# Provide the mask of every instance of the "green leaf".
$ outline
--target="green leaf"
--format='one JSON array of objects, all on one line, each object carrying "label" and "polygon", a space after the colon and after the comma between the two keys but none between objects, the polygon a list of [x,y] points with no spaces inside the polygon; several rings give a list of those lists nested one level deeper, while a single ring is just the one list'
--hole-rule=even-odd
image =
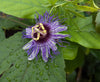
[{"label": "green leaf", "polygon": [[98,34],[94,32],[83,32],[73,31],[69,31],[69,35],[70,34],[72,38],[70,39],[69,40],[73,42],[76,42],[85,47],[90,48],[96,49],[100,49],[100,40],[99,36],[100,38],[100,34]]},{"label": "green leaf", "polygon": [[53,5],[59,0],[48,0],[51,5]]},{"label": "green leaf", "polygon": [[14,82],[18,81],[19,82],[42,82],[40,81],[47,82],[66,82],[66,78],[64,69],[65,65],[64,67],[64,62],[63,55],[60,54],[54,57],[53,61],[49,59],[49,60],[46,64],[40,56],[38,56],[38,60],[34,59],[33,61],[28,61],[27,58],[27,54],[26,52],[22,50],[22,46],[24,46],[25,42],[26,41],[23,41],[21,37],[21,33],[20,32],[18,33],[11,37],[6,40],[5,40],[1,43],[0,44],[3,47],[0,47],[0,53],[2,53],[2,57],[0,57],[0,76],[1,74],[0,82],[10,82],[8,81]]},{"label": "green leaf", "polygon": [[99,34],[100,32],[100,12],[98,12],[96,18],[95,23],[96,21],[96,30]]},{"label": "green leaf", "polygon": [[2,29],[0,25],[0,41],[3,41],[5,39],[5,35],[3,30]]},{"label": "green leaf", "polygon": [[[2,56],[0,58],[0,74],[7,70],[10,66],[12,63],[7,63],[11,60],[7,60],[8,56],[9,58],[11,53],[15,53],[15,51],[19,49],[20,47],[21,49],[24,44],[24,42],[22,38],[22,34],[20,33],[18,33],[13,36],[9,38],[4,40],[4,41],[0,43],[0,54],[2,54]],[[12,57],[12,59],[13,59],[13,58]],[[5,62],[5,60],[6,60],[6,61]]]},{"label": "green leaf", "polygon": [[69,28],[68,33],[70,34],[71,38],[67,38],[65,39],[69,40],[73,42],[76,42],[81,45],[88,48],[99,49],[100,49],[100,37],[99,39],[100,35],[100,34],[96,33],[94,27],[92,23],[92,17],[86,17],[85,19],[77,17],[78,18],[73,19],[70,25],[72,25],[70,27],[72,28]]},{"label": "green leaf", "polygon": [[[28,24],[32,25],[31,24],[31,22],[29,19],[25,19],[21,20],[15,17],[9,16],[4,17],[4,19],[1,15],[0,17],[0,25],[2,28],[3,29],[7,30],[11,29],[16,30],[20,30],[19,26],[20,27],[24,27],[24,28],[29,25]],[[29,22],[30,22],[30,23],[29,23]]]},{"label": "green leaf", "polygon": [[9,63],[10,61],[11,63],[11,61],[13,57],[15,60],[16,61],[12,61],[12,62],[14,65],[7,70],[3,75],[0,80],[0,82],[7,82],[11,81],[15,82],[13,81],[24,82],[28,81],[31,82],[42,82],[40,81],[49,82],[58,82],[56,81],[63,82],[67,82],[65,81],[66,77],[65,79],[64,65],[64,61],[62,61],[63,59],[61,55],[57,56],[53,61],[54,62],[49,61],[48,63],[43,63],[45,62],[41,59],[43,58],[39,58],[38,60],[31,61],[30,63],[27,59],[27,56],[23,52],[22,50],[18,50],[18,51],[13,54],[12,53],[12,57],[11,59],[11,57],[7,58],[8,61],[10,59]]},{"label": "green leaf", "polygon": [[98,10],[98,8],[91,7],[87,6],[76,5],[77,10],[84,11],[93,12],[97,12]]},{"label": "green leaf", "polygon": [[[68,19],[63,21],[65,21],[64,24],[65,22],[68,26],[68,28],[67,32],[63,32],[61,33],[68,34],[72,37],[70,38],[66,38],[66,39],[71,41],[74,42],[75,42],[85,47],[90,48],[96,49],[100,49],[100,37],[99,39],[100,34],[98,34],[95,30],[95,28],[92,22],[93,22],[92,16],[83,18],[79,17],[80,16],[74,17],[76,16],[72,14],[74,13],[71,13],[68,11],[64,11],[65,9],[63,7],[59,7],[57,11],[57,9],[55,9],[56,13],[58,10],[59,13],[58,14],[62,20],[62,16],[63,17]],[[72,4],[68,4],[68,6],[69,7],[69,5],[71,5],[73,9],[72,9],[73,11],[75,6],[72,6]],[[70,8],[67,9],[67,7],[66,8],[67,10]],[[61,13],[62,12],[64,13]]]},{"label": "green leaf", "polygon": [[[63,18],[66,18],[64,19],[69,18],[70,15],[82,17],[84,18],[84,15],[81,13],[77,11],[75,10],[77,10],[75,5],[73,4],[76,4],[76,1],[72,2],[74,1],[61,1],[63,2],[58,1],[56,5],[52,7],[53,8],[49,11],[53,11],[53,14],[57,13],[57,14],[61,20]],[[67,19],[66,21],[68,21]],[[62,14],[62,12],[63,12],[63,13]],[[67,17],[67,15],[68,15],[68,16]]]},{"label": "green leaf", "polygon": [[76,58],[73,60],[65,60],[66,69],[65,67],[65,69],[67,73],[71,73],[78,67],[82,66],[84,62],[84,52],[79,48],[78,54]]},{"label": "green leaf", "polygon": [[63,47],[62,46],[61,51],[63,54],[64,59],[68,60],[72,60],[76,58],[78,50],[78,46],[79,47],[77,44],[70,42],[69,46],[65,45],[67,47]]},{"label": "green leaf", "polygon": [[[13,28],[13,29],[18,26],[18,24],[9,20],[4,18],[0,18],[0,24],[3,29],[5,29],[9,30],[9,29]],[[10,16],[10,18],[11,18],[11,17]]]},{"label": "green leaf", "polygon": [[84,18],[85,18],[84,15],[79,14],[81,13],[76,12],[76,10],[72,10],[71,8],[69,9],[66,8],[66,10],[76,15],[77,16]]},{"label": "green leaf", "polygon": [[75,2],[79,3],[85,1],[83,0],[75,0]]},{"label": "green leaf", "polygon": [[22,18],[34,18],[34,14],[37,12],[42,13],[45,11],[47,11],[47,6],[46,6],[48,2],[47,0],[41,0],[43,1],[39,0],[8,0],[10,1],[4,0],[0,0],[0,3],[2,3],[0,6],[0,11],[1,11],[7,14]]}]

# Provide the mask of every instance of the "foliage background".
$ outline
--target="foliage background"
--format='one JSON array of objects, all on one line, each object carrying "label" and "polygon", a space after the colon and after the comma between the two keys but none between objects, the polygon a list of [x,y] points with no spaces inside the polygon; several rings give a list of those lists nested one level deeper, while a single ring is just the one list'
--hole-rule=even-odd
[{"label": "foliage background", "polygon": [[[0,0],[0,29],[0,82],[59,82],[100,82],[100,77],[99,79],[100,73],[100,7],[100,1],[98,0]],[[28,61],[27,58],[27,54],[26,52],[22,50],[23,45],[29,41],[26,39],[22,40],[22,31],[27,27],[33,25],[35,25],[35,14],[37,18],[37,13],[42,14],[46,11],[58,16],[61,21],[63,20],[62,24],[68,26],[68,30],[61,33],[68,34],[71,36],[69,38],[65,38],[68,43],[69,41],[70,45],[64,43],[64,45],[67,48],[63,47],[59,47],[60,54],[57,55],[53,60],[49,60],[49,62],[45,64],[41,57],[38,58],[38,60]]]}]

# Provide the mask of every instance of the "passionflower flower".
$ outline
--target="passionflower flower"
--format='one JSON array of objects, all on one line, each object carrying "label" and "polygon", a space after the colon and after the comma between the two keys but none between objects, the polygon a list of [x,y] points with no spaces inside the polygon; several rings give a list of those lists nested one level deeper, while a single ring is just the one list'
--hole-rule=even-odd
[{"label": "passionflower flower", "polygon": [[51,57],[50,50],[55,51],[57,50],[57,45],[56,47],[57,42],[55,42],[59,39],[60,39],[70,36],[67,34],[62,34],[57,32],[59,32],[67,30],[67,26],[61,25],[60,24],[58,18],[55,18],[53,14],[53,16],[47,12],[46,11],[42,17],[42,15],[38,15],[38,19],[36,19],[36,24],[33,26],[31,26],[25,29],[24,39],[25,38],[30,38],[30,41],[25,45],[23,47],[24,50],[27,50],[28,56],[29,54],[28,60],[33,60],[39,53],[39,51],[41,55],[43,60],[45,61],[43,62],[47,62],[49,60],[47,59]]}]

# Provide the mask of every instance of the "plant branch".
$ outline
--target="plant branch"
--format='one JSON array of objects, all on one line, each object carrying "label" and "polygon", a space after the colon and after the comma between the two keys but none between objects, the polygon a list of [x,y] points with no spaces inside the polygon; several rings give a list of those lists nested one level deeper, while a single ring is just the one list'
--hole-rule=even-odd
[{"label": "plant branch", "polygon": [[16,23],[18,23],[28,27],[29,26],[31,25],[28,25],[19,21],[17,21],[13,19],[7,17],[1,16],[0,17],[0,18],[4,18]]},{"label": "plant branch", "polygon": [[82,67],[80,67],[78,73],[77,77],[76,82],[80,82],[81,75],[82,71]]}]

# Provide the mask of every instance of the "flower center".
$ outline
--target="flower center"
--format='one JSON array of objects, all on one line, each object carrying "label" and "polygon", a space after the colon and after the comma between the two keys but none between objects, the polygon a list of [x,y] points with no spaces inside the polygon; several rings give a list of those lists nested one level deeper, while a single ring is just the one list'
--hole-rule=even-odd
[{"label": "flower center", "polygon": [[42,23],[40,23],[32,27],[32,36],[33,40],[37,41],[41,38],[44,38],[47,34],[47,32],[45,28]]}]

